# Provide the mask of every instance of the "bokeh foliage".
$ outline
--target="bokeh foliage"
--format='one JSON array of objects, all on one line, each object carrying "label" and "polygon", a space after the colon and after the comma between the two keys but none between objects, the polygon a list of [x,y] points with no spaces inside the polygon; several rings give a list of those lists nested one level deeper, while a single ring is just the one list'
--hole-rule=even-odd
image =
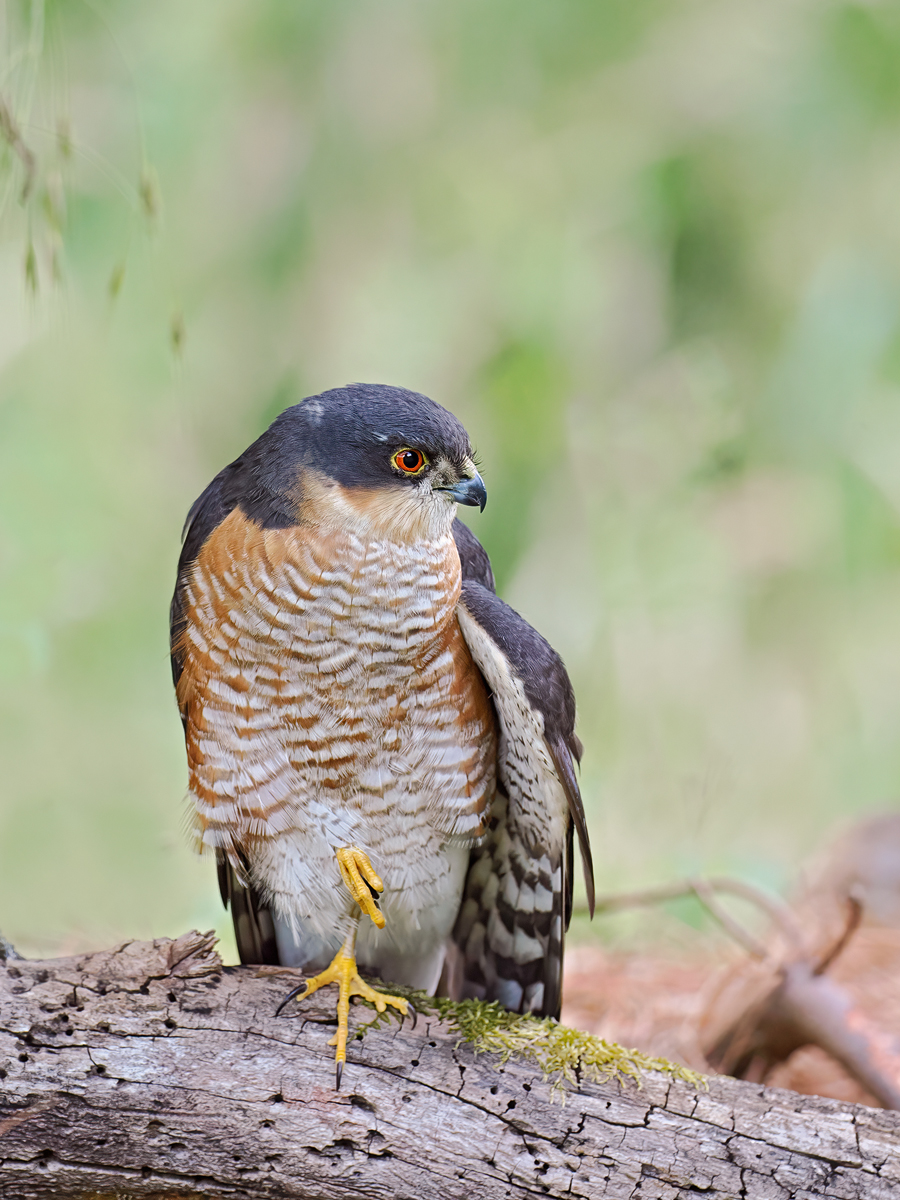
[{"label": "bokeh foliage", "polygon": [[822,0],[259,0],[255,1],[7,0],[0,17],[0,929],[35,950],[222,923],[210,864],[192,858],[181,829],[186,767],[168,678],[166,617],[182,518],[196,494],[281,408],[305,394],[356,379],[396,382],[428,392],[463,417],[479,449],[491,501],[475,525],[494,558],[503,592],[564,652],[579,694],[586,792],[602,889],[650,882],[689,870],[731,870],[780,885],[835,821],[894,802],[900,789],[900,15],[895,3]]}]

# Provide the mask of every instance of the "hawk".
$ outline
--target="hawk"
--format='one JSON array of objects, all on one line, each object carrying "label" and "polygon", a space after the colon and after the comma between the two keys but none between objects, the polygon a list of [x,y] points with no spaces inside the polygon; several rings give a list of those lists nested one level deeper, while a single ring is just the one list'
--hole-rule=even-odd
[{"label": "hawk", "polygon": [[199,842],[216,853],[222,898],[231,909],[241,961],[298,967],[309,977],[287,1000],[338,983],[337,1081],[345,1061],[350,997],[358,995],[405,1012],[407,1001],[366,984],[358,971],[427,991],[499,1001],[511,1010],[559,1016],[564,936],[573,904],[573,831],[578,837],[591,908],[593,883],[590,849],[575,767],[580,755],[572,687],[560,657],[528,623],[496,595],[488,554],[456,515],[458,504],[485,507],[486,493],[465,428],[452,414],[425,396],[393,386],[354,385],[308,398],[287,410],[206,488],[188,513],[171,612],[171,663],[187,748],[190,790]]}]

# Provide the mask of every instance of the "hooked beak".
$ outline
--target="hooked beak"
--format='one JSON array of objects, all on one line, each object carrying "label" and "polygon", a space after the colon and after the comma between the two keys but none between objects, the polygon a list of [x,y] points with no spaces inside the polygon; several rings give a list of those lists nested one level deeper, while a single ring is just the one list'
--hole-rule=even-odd
[{"label": "hooked beak", "polygon": [[460,504],[472,506],[477,505],[483,512],[487,500],[487,494],[485,486],[480,474],[476,471],[473,476],[461,479],[456,485],[440,487],[435,489],[447,493]]}]

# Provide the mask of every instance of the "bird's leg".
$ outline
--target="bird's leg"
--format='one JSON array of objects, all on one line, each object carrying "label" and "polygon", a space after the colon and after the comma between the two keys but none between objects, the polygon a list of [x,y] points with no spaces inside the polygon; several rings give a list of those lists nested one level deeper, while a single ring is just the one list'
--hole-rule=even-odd
[{"label": "bird's leg", "polygon": [[338,1029],[328,1044],[336,1046],[336,1087],[340,1087],[343,1065],[346,1060],[346,1047],[349,1023],[349,1006],[351,997],[359,996],[373,1004],[378,1013],[383,1013],[389,1004],[405,1015],[409,1012],[407,999],[377,991],[369,986],[358,974],[355,954],[358,925],[363,912],[369,915],[378,928],[384,928],[385,919],[376,906],[369,885],[379,892],[383,890],[383,883],[374,871],[367,855],[356,847],[346,847],[338,850],[336,855],[343,879],[361,912],[350,918],[351,923],[340,950],[327,968],[291,992],[279,1008],[279,1012],[292,999],[303,1000],[324,986],[335,982],[340,986],[337,1007]]}]

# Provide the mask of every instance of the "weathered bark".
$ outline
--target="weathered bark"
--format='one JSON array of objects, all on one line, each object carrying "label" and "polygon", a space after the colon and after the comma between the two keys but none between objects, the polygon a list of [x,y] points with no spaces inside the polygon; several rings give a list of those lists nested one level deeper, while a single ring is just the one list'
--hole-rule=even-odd
[{"label": "weathered bark", "polygon": [[[636,1083],[585,1083],[561,1104],[532,1066],[475,1053],[435,1019],[371,1029],[350,1047],[342,1091],[333,1090],[333,997],[318,994],[288,1016],[274,1017],[276,1006],[296,976],[277,968],[222,968],[207,936],[192,934],[173,942],[130,943],[106,953],[60,960],[0,963],[0,1194],[6,1200],[100,1196],[367,1198],[468,1200],[534,1196],[675,1198],[701,1193],[712,1198],[850,1197],[868,1200],[900,1196],[900,1116],[719,1078],[705,1092],[655,1073]],[[370,1019],[367,1009],[351,1014],[356,1026]]]}]

